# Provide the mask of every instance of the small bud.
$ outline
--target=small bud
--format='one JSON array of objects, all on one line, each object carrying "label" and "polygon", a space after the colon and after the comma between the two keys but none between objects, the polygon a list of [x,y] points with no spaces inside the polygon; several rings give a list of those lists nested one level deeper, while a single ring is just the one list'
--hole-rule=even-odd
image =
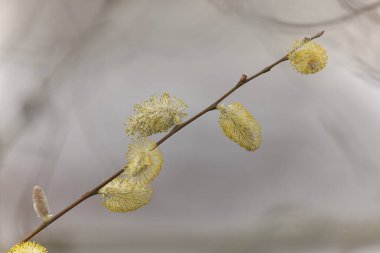
[{"label": "small bud", "polygon": [[246,73],[243,73],[240,78],[239,83],[243,83],[246,82],[247,78],[248,77]]},{"label": "small bud", "polygon": [[288,55],[290,62],[297,71],[303,74],[312,74],[320,71],[326,66],[328,57],[326,50],[322,46],[315,42],[307,38],[301,40],[296,40],[293,44],[293,46]]},{"label": "small bud", "polygon": [[167,132],[171,128],[182,123],[182,119],[187,116],[186,110],[187,106],[182,100],[175,97],[171,97],[168,93],[163,93],[162,97],[153,96],[147,101],[143,101],[142,105],[138,104],[134,106],[136,114],[128,119],[126,131],[127,135],[136,135],[140,137],[147,137],[157,133],[163,132]]},{"label": "small bud", "polygon": [[27,242],[23,242],[15,245],[7,252],[9,253],[48,253],[47,249],[44,247],[34,242],[28,241]]},{"label": "small bud", "polygon": [[221,104],[216,107],[221,113],[219,118],[219,122],[222,129],[225,135],[230,139],[244,148],[249,151],[254,151],[258,149],[261,143],[261,128],[259,124],[253,116],[244,108],[242,104],[238,103],[233,103],[226,106]]},{"label": "small bud", "polygon": [[156,147],[156,143],[150,140],[143,138],[145,139],[138,139],[129,145],[127,154],[126,158],[127,158],[128,163],[122,176],[129,180],[133,181],[137,181],[143,184],[148,184],[160,173],[162,166],[163,161],[163,157],[158,147]]},{"label": "small bud", "polygon": [[147,185],[146,185],[120,178],[116,178],[99,190],[99,194],[103,199],[103,206],[112,212],[126,212],[133,211],[142,207],[146,205],[151,199],[153,192],[151,188]]},{"label": "small bud", "polygon": [[33,201],[33,205],[38,217],[40,217],[46,222],[50,219],[52,215],[51,216],[50,212],[47,199],[45,194],[43,190],[40,186],[34,186],[32,195]]}]

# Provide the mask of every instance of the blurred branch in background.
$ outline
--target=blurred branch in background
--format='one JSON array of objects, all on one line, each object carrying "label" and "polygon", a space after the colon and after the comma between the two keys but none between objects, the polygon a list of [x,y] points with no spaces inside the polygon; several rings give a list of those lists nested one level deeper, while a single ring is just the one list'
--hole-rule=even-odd
[{"label": "blurred branch in background", "polygon": [[[56,78],[65,68],[69,67],[69,65],[84,45],[86,40],[90,39],[92,34],[98,31],[100,21],[107,10],[107,6],[110,2],[104,1],[99,8],[98,14],[93,17],[93,21],[90,22],[90,26],[83,31],[78,31],[78,34],[64,45],[65,49],[60,52],[60,55],[54,55],[57,62],[52,65],[55,67],[50,67],[50,73],[47,73],[46,69],[43,69],[43,76],[45,76],[32,92],[26,96],[25,100],[18,102],[21,104],[20,109],[14,117],[14,121],[8,123],[0,141],[0,163],[4,158],[7,151],[11,149],[13,144],[21,137],[23,132],[31,127],[39,117],[46,111],[48,111],[48,115],[54,117],[58,117],[59,115],[54,101],[51,100],[55,92],[59,92],[59,87],[55,84]],[[37,10],[42,11],[49,3],[42,0],[35,4]],[[17,52],[17,42],[11,46],[13,47],[5,50],[9,58],[12,51]],[[66,10],[69,18],[75,21],[67,9],[68,8],[64,2],[56,2],[63,5],[62,10]],[[32,31],[34,27],[30,27],[21,33],[21,34],[27,38],[29,33],[26,30]],[[44,62],[44,65],[38,66],[34,66],[34,68],[39,69],[43,68],[45,64],[52,64],[49,62]],[[42,13],[34,14],[34,11],[32,17],[40,15]],[[23,57],[33,57],[33,55],[25,55]],[[52,118],[51,121],[53,122],[58,118]],[[33,24],[33,22],[27,24],[29,25]],[[50,43],[55,43],[54,41],[50,41]],[[76,28],[75,23],[73,28]]]},{"label": "blurred branch in background", "polygon": [[297,23],[287,22],[277,18],[273,17],[261,17],[266,19],[270,22],[272,22],[276,25],[280,25],[287,26],[293,28],[304,28],[321,27],[325,27],[338,24],[342,22],[345,22],[364,14],[373,13],[380,7],[380,1],[377,1],[371,4],[357,4],[361,1],[356,1],[355,5],[351,0],[339,0],[340,5],[351,12],[347,14],[337,17],[333,19],[310,23],[304,22]]},{"label": "blurred branch in background", "polygon": [[[275,16],[271,13],[267,16],[261,12],[264,10],[256,8],[260,5],[261,1],[234,1],[234,2],[226,0],[222,1],[215,1],[211,0],[209,1],[222,11],[230,14],[232,13],[241,17],[246,22],[252,19],[260,19],[263,21],[267,22],[266,25],[277,26],[285,26],[294,30],[300,28],[309,29],[314,27],[318,28],[325,27],[330,27],[337,24],[348,21],[361,15],[365,15],[369,14],[373,17],[377,17],[378,22],[379,13],[376,11],[380,6],[380,1],[374,1],[370,2],[363,0],[356,1],[354,0],[338,0],[336,1],[343,9],[348,10],[349,13],[338,15],[334,15],[334,18],[324,19],[317,21],[300,19],[296,22],[287,21],[285,18],[280,15]],[[284,10],[283,16],[291,16],[293,11],[295,15],[297,11],[306,13],[314,10],[310,9],[289,8],[290,2],[285,1],[280,3]],[[275,1],[268,1],[268,7],[275,3]],[[326,14],[334,14],[333,11],[326,10]],[[292,12],[286,13],[285,9],[292,11]],[[303,3],[307,5],[307,1]],[[295,1],[293,4],[297,4]],[[255,15],[249,15],[253,13]],[[266,8],[264,11],[267,12]]]},{"label": "blurred branch in background", "polygon": [[324,5],[314,5],[311,9],[309,1],[283,1],[279,2],[273,1],[211,1],[220,11],[227,15],[233,16],[237,16],[241,22],[251,25],[259,22],[262,26],[274,32],[280,27],[290,32],[307,32],[310,28],[323,29],[328,29],[337,35],[331,38],[335,45],[339,44],[342,37],[351,43],[342,44],[340,49],[335,56],[343,64],[354,61],[357,64],[346,64],[346,67],[356,74],[361,78],[365,78],[369,82],[379,89],[380,71],[377,57],[380,53],[380,48],[378,47],[380,40],[377,29],[380,22],[380,1],[376,0],[339,0],[326,2]]},{"label": "blurred branch in background", "polygon": [[[66,137],[67,125],[65,117],[71,108],[62,109],[54,100],[57,94],[62,88],[57,85],[57,79],[64,69],[69,67],[87,40],[98,31],[99,25],[110,2],[104,0],[97,4],[98,13],[93,16],[88,26],[81,30],[79,24],[75,24],[76,20],[71,14],[70,8],[67,3],[58,1],[52,2],[40,0],[35,2],[27,16],[25,23],[20,31],[15,30],[15,35],[11,36],[11,44],[1,49],[3,60],[2,64],[17,65],[24,59],[38,63],[27,67],[36,72],[40,72],[35,83],[23,84],[30,92],[25,95],[18,101],[12,101],[19,109],[14,111],[10,121],[3,122],[2,131],[0,135],[0,175],[4,169],[3,163],[7,155],[24,135],[28,132],[33,132],[37,128],[46,128],[46,133],[40,143],[34,143],[18,150],[25,153],[31,153],[39,158],[39,163],[34,164],[32,169],[34,173],[28,178],[28,182],[22,186],[24,192],[29,192],[31,186],[38,182],[44,185],[47,191],[55,170],[55,165],[59,157]],[[42,54],[45,58],[39,62],[38,48],[32,48],[34,33],[39,33],[40,20],[47,15],[45,11],[50,9],[57,3],[64,12],[74,23],[73,29],[77,31],[72,38],[68,39],[59,45],[55,45],[57,41],[51,40],[45,43],[51,48],[51,54],[44,48]],[[30,229],[33,213],[23,211],[30,208],[30,194],[23,194],[19,198],[15,214],[16,220],[15,225],[26,231]],[[20,61],[18,54],[24,47],[33,49],[23,52]],[[4,189],[0,183],[0,193],[5,193]],[[31,45],[24,45],[25,41],[31,41]],[[2,176],[0,180],[6,180]],[[1,227],[0,234],[3,231]]]}]

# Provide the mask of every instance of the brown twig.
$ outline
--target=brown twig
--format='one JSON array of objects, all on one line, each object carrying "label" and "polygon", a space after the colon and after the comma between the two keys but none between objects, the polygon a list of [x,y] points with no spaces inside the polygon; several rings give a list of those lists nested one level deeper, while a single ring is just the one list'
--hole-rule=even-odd
[{"label": "brown twig", "polygon": [[[179,125],[175,127],[167,134],[163,137],[157,142],[156,147],[160,145],[180,130],[198,118],[210,111],[215,110],[218,104],[227,97],[235,91],[246,83],[263,74],[268,72],[275,66],[289,59],[287,55],[286,55],[281,58],[272,64],[266,67],[257,73],[249,77],[245,73],[241,76],[237,84],[230,90],[218,99],[203,110],[188,120]],[[56,220],[75,207],[85,200],[95,195],[97,195],[99,190],[104,186],[120,175],[125,169],[121,169],[97,186],[83,195],[60,212],[52,217],[50,220],[42,224],[28,235],[22,240],[19,242],[24,242],[29,240],[37,234],[43,230]],[[311,37],[308,39],[312,40],[319,37],[323,35],[324,31],[322,31]]]}]

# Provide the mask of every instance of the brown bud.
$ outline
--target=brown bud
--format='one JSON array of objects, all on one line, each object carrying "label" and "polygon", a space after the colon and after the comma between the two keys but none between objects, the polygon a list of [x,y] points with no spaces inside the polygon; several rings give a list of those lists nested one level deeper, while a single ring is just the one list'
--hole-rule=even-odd
[{"label": "brown bud", "polygon": [[248,77],[246,73],[245,73],[243,74],[242,74],[239,81],[240,83],[244,83],[246,81],[247,77]]}]

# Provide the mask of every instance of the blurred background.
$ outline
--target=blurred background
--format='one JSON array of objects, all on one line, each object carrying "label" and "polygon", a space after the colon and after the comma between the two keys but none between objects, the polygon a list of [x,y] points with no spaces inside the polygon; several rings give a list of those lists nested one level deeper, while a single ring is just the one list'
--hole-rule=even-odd
[{"label": "blurred background", "polygon": [[294,40],[326,30],[326,34],[317,40],[329,51],[329,62],[325,70],[315,75],[307,76],[296,73],[287,61],[249,83],[225,100],[225,104],[239,101],[258,119],[263,129],[263,144],[257,152],[247,152],[224,136],[218,125],[218,112],[210,112],[181,131],[161,146],[165,159],[163,170],[153,184],[155,196],[149,205],[135,212],[124,214],[113,214],[103,208],[99,196],[88,200],[60,219],[34,238],[53,252],[101,252],[178,253],[205,252],[274,253],[278,252],[371,253],[380,251],[380,40],[380,1],[356,0],[313,1],[307,0],[206,0],[188,1],[160,0],[156,1],[88,0],[0,0],[0,251],[4,252],[40,223],[33,210],[31,197],[32,187],[39,184],[46,190],[52,212],[56,213],[124,165],[129,140],[124,132],[124,124],[133,111],[133,105],[165,91],[184,99],[189,106],[189,115],[195,114],[234,85],[243,72],[251,75],[284,55]]}]

